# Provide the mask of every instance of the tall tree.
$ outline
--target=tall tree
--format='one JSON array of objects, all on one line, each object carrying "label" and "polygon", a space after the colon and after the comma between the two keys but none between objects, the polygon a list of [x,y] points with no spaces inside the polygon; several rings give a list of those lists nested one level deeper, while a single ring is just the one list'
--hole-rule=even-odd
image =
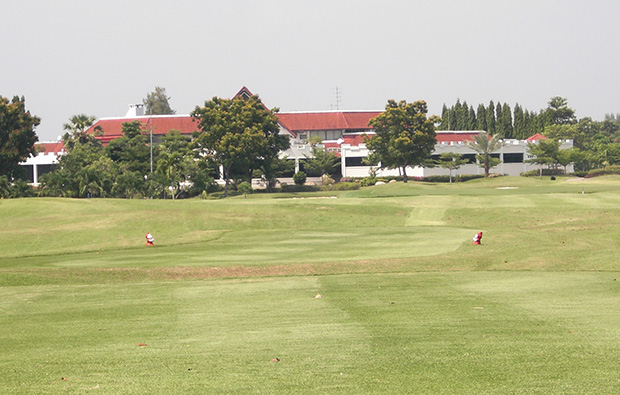
[{"label": "tall tree", "polygon": [[6,98],[0,96],[0,176],[5,175],[10,179],[14,177],[16,171],[19,170],[19,163],[27,159],[30,155],[35,154],[35,144],[38,140],[34,129],[40,122],[39,118],[30,114],[30,112],[25,110],[25,99],[16,96],[10,101]]},{"label": "tall tree", "polygon": [[475,130],[477,127],[477,123],[476,114],[472,105],[469,109],[468,114],[468,123],[466,131],[467,130]]},{"label": "tall tree", "polygon": [[236,169],[250,177],[253,169],[258,169],[262,164],[277,157],[279,152],[288,148],[290,143],[288,137],[279,134],[279,128],[276,114],[278,109],[269,110],[263,104],[258,96],[254,95],[247,99],[240,97],[233,99],[223,99],[215,97],[211,100],[205,102],[203,107],[196,107],[191,115],[198,120],[198,129],[194,134],[194,146],[201,155],[210,156],[219,164],[223,166],[225,179],[225,196],[227,196],[231,170]]},{"label": "tall tree", "polygon": [[73,134],[74,135],[78,134],[82,134],[91,126],[92,126],[96,118],[95,116],[89,116],[85,114],[79,114],[71,117],[68,123],[63,124],[63,129]]},{"label": "tall tree", "polygon": [[163,140],[159,147],[158,157],[156,171],[162,175],[167,184],[167,190],[172,191],[171,195],[173,199],[181,192],[181,187],[182,183],[191,181],[191,175],[195,163],[190,147],[190,141],[189,137],[181,135],[179,131],[174,130],[163,137]]},{"label": "tall tree", "polygon": [[489,176],[490,168],[500,162],[492,157],[492,153],[497,150],[504,144],[497,134],[491,137],[488,133],[480,131],[478,135],[474,136],[474,140],[467,143],[467,145],[479,154],[478,156],[480,164],[484,169],[485,177]]},{"label": "tall tree", "polygon": [[442,107],[441,120],[440,124],[438,125],[437,130],[448,130],[449,121],[450,115],[450,109],[448,109],[445,103],[444,103]]},{"label": "tall tree", "polygon": [[165,88],[160,87],[156,86],[154,91],[147,94],[147,97],[143,101],[146,108],[146,115],[162,115],[175,114],[176,112],[170,107],[169,102],[170,97],[167,96]]},{"label": "tall tree", "polygon": [[92,126],[96,118],[95,116],[89,116],[85,114],[79,114],[71,117],[67,123],[63,124],[63,128],[66,132],[63,136],[63,140],[65,147],[70,151],[76,143],[87,143],[93,136],[88,135],[84,132],[91,126]]},{"label": "tall tree", "polygon": [[482,130],[487,131],[488,125],[487,127],[487,122],[486,109],[484,105],[485,104],[479,104],[477,109],[477,113],[476,117],[477,121],[476,129],[478,130]]},{"label": "tall tree", "polygon": [[504,133],[503,138],[514,138],[513,132],[512,117],[512,112],[510,106],[506,103],[504,103],[501,110],[501,120],[503,132]]},{"label": "tall tree", "polygon": [[527,138],[526,133],[527,135],[527,130],[525,124],[525,115],[522,107],[516,102],[514,109],[514,120],[513,137],[519,139],[523,139]]},{"label": "tall tree", "polygon": [[369,125],[375,129],[375,136],[365,138],[365,142],[373,157],[381,162],[381,168],[401,168],[405,183],[407,180],[406,168],[421,165],[430,157],[436,143],[435,123],[439,122],[439,117],[435,116],[427,117],[427,105],[425,101],[417,101],[413,103],[408,103],[403,100],[399,102],[390,99],[386,105],[385,111],[369,121]]},{"label": "tall tree", "polygon": [[557,96],[550,98],[548,106],[545,112],[546,123],[549,125],[555,125],[572,124],[576,122],[575,111],[574,109],[568,107],[567,103],[567,99]]},{"label": "tall tree", "polygon": [[487,117],[486,119],[487,127],[486,131],[490,134],[492,135],[496,134],[496,123],[495,110],[495,106],[493,101],[490,101],[489,105],[487,108]]}]

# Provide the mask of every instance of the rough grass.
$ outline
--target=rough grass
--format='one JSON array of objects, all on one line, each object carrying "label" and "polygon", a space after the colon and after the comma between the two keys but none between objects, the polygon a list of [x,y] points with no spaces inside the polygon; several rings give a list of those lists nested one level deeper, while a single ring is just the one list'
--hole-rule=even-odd
[{"label": "rough grass", "polygon": [[[620,233],[620,177],[583,180],[502,178],[455,184],[398,183],[341,193],[334,199],[263,195],[217,201],[156,201],[41,199],[0,200],[0,361],[2,393],[146,393],[540,393],[619,393],[617,370],[620,267],[617,262]],[[155,248],[144,247],[146,230],[156,235]],[[471,246],[472,235],[484,230],[483,246]]]}]

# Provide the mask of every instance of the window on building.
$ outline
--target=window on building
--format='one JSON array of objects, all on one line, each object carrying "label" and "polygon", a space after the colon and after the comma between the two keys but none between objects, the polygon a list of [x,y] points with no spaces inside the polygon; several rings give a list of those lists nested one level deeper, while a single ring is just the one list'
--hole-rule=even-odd
[{"label": "window on building", "polygon": [[504,156],[504,163],[523,163],[524,158],[524,154],[522,153],[504,153],[503,158]]},{"label": "window on building", "polygon": [[461,156],[463,157],[463,159],[467,160],[467,163],[470,164],[475,164],[476,162],[476,154],[465,154]]},{"label": "window on building", "polygon": [[364,166],[368,166],[367,164],[363,163],[363,157],[346,157],[345,160],[345,166],[347,167]]}]

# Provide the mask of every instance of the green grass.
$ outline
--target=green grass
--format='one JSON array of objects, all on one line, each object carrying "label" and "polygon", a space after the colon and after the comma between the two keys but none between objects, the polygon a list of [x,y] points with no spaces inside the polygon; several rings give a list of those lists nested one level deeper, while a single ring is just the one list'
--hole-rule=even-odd
[{"label": "green grass", "polygon": [[[0,392],[5,393],[464,393],[476,394],[537,393],[618,393],[617,357],[620,346],[620,265],[616,262],[620,240],[620,178],[608,177],[586,181],[502,178],[447,185],[396,183],[337,194],[330,198],[256,195],[225,200],[191,201],[28,199],[0,200],[0,370]],[[156,235],[156,248],[144,247],[146,230]],[[472,235],[484,230],[483,246],[471,246]]]}]

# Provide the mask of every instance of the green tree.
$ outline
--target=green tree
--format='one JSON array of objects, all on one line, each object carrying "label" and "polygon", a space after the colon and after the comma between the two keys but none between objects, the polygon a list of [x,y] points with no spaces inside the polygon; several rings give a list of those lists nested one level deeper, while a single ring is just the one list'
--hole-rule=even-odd
[{"label": "green tree", "polygon": [[503,132],[504,133],[503,138],[514,138],[513,132],[512,115],[512,111],[510,107],[506,102],[502,107],[501,114],[501,120]]},{"label": "green tree", "polygon": [[96,118],[95,116],[89,116],[85,114],[78,114],[71,117],[68,122],[63,124],[63,130],[67,131],[70,135],[70,137],[76,136],[84,134],[87,129],[93,125]]},{"label": "green tree", "polygon": [[83,197],[87,197],[88,184],[98,175],[99,170],[93,168],[91,165],[99,160],[103,156],[105,156],[104,150],[100,141],[93,138],[89,138],[81,141],[80,139],[70,140],[74,143],[67,147],[67,152],[58,158],[58,163],[53,171],[40,177],[40,193],[44,196],[53,196],[72,197],[76,198]]},{"label": "green tree", "polygon": [[190,146],[190,141],[189,137],[184,136],[178,131],[172,131],[164,136],[159,148],[156,172],[164,176],[169,190],[174,200],[182,191],[182,185],[189,185],[191,182],[192,173],[195,173],[196,164]]},{"label": "green tree", "polygon": [[468,146],[478,153],[478,157],[480,164],[480,166],[484,168],[485,177],[489,177],[489,169],[500,163],[497,159],[492,157],[492,153],[500,148],[504,144],[497,134],[492,136],[485,132],[481,131],[478,135],[474,136],[474,140],[467,143]]},{"label": "green tree", "polygon": [[311,155],[306,157],[305,168],[310,174],[321,175],[333,175],[337,171],[340,166],[340,159],[332,152],[328,152],[322,147],[318,146],[314,146],[311,151]]},{"label": "green tree", "polygon": [[496,124],[495,109],[495,105],[493,101],[490,101],[489,105],[487,108],[486,122],[487,126],[486,132],[487,132],[491,135],[497,134],[496,133]]},{"label": "green tree", "polygon": [[417,101],[413,103],[408,103],[403,100],[399,102],[390,99],[386,106],[385,111],[369,121],[369,125],[375,129],[375,136],[365,138],[366,145],[373,157],[379,160],[381,168],[401,168],[405,183],[407,181],[406,167],[421,166],[430,156],[436,143],[435,123],[441,120],[436,116],[427,117],[427,104],[423,101]]},{"label": "green tree", "polygon": [[527,148],[528,153],[532,158],[525,161],[539,165],[540,175],[542,178],[542,166],[546,165],[549,167],[555,167],[558,163],[558,158],[560,143],[558,140],[546,139],[548,140],[541,140],[536,143],[528,143]]},{"label": "green tree", "polygon": [[[123,136],[113,140],[107,145],[105,149],[109,158],[129,171],[135,171],[145,175],[149,172],[150,166],[150,149],[148,143],[148,137],[143,134],[142,124],[139,120],[122,123],[122,127]],[[153,162],[156,163],[156,157]]]},{"label": "green tree", "polygon": [[457,170],[462,166],[467,163],[467,159],[463,159],[462,155],[457,153],[451,152],[446,153],[441,153],[438,163],[441,168],[449,169],[449,173],[450,183],[452,183],[452,171]]},{"label": "green tree", "polygon": [[225,196],[227,196],[230,179],[231,170],[235,169],[245,174],[247,178],[251,177],[252,171],[276,157],[280,151],[289,147],[289,140],[287,136],[279,134],[278,121],[276,115],[277,109],[269,110],[265,107],[258,96],[254,95],[247,99],[240,97],[233,99],[223,99],[215,97],[211,100],[207,101],[203,107],[196,107],[191,115],[198,120],[198,129],[194,134],[194,147],[202,155],[211,157],[217,163],[223,166],[225,181]]},{"label": "green tree", "polygon": [[466,131],[467,130],[475,130],[477,127],[477,123],[476,114],[472,105],[469,109],[468,116],[468,123]]},{"label": "green tree", "polygon": [[568,107],[567,103],[567,99],[557,96],[550,98],[548,106],[544,113],[545,114],[546,124],[551,125],[559,125],[572,124],[576,122],[575,111],[574,109]]},{"label": "green tree", "polygon": [[93,116],[88,116],[84,114],[79,114],[71,117],[67,123],[63,124],[63,128],[66,132],[63,136],[63,143],[66,150],[70,151],[77,144],[85,144],[93,142],[95,140],[95,136],[84,132],[91,126],[92,126],[96,118]]},{"label": "green tree", "polygon": [[269,160],[263,161],[259,170],[258,177],[261,177],[266,184],[266,189],[268,193],[274,191],[277,181],[277,177],[294,171],[295,165],[294,161],[284,158],[274,157]]},{"label": "green tree", "polygon": [[[557,157],[557,162],[564,167],[564,172],[566,173],[568,165],[572,163],[577,163],[583,160],[583,153],[578,149],[572,146],[571,148],[559,150]],[[620,164],[620,152],[619,150],[617,160],[618,158]]]},{"label": "green tree", "polygon": [[154,91],[147,94],[147,98],[143,99],[143,103],[145,106],[147,115],[162,115],[175,114],[176,112],[170,107],[169,102],[170,97],[167,96],[165,88],[160,87],[156,86]]},{"label": "green tree", "polygon": [[25,98],[14,97],[10,102],[7,98],[0,96],[0,176],[5,175],[11,180],[19,169],[19,163],[25,160],[31,155],[36,154],[35,148],[35,144],[38,140],[34,129],[40,122],[39,118],[30,114],[30,112],[25,110]]},{"label": "green tree", "polygon": [[252,187],[250,183],[250,182],[245,181],[245,182],[240,183],[238,187],[237,188],[238,192],[243,194],[245,199],[246,197],[247,199],[247,195],[252,193],[253,191]]},{"label": "green tree", "polygon": [[441,121],[439,125],[438,125],[436,129],[439,130],[446,130],[450,129],[448,127],[450,115],[450,109],[448,109],[448,108],[445,103],[444,103],[442,107],[441,117]]},{"label": "green tree", "polygon": [[476,118],[477,120],[476,130],[482,130],[487,131],[487,122],[486,109],[483,103],[478,105]]},{"label": "green tree", "polygon": [[301,171],[297,171],[293,176],[293,180],[296,185],[304,185],[306,181],[307,177],[305,172]]},{"label": "green tree", "polygon": [[525,114],[522,107],[516,102],[514,109],[514,121],[513,134],[513,138],[521,139],[525,139],[530,136],[526,136],[527,132],[525,121]]}]

